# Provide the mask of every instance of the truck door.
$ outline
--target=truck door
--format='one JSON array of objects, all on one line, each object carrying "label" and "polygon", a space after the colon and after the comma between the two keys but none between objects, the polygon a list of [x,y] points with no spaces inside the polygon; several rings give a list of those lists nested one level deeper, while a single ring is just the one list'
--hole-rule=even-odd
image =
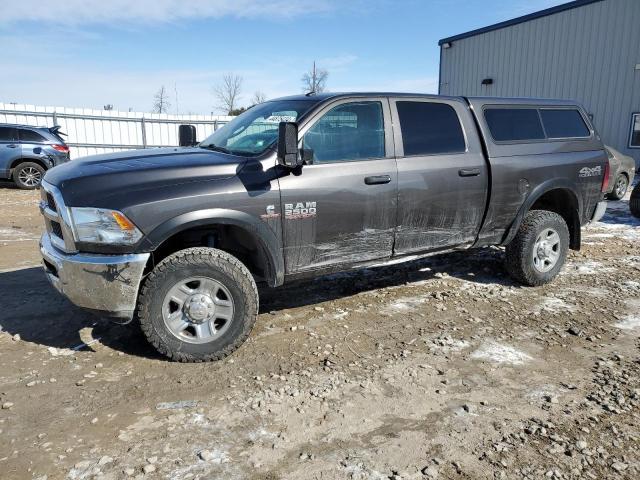
[{"label": "truck door", "polygon": [[14,161],[20,158],[22,153],[18,141],[16,128],[12,127],[0,126],[0,177],[8,178],[11,165]]},{"label": "truck door", "polygon": [[304,152],[305,164],[299,172],[280,178],[281,201],[286,272],[290,273],[390,257],[393,246],[397,199],[397,172],[394,152],[388,99],[382,97],[343,99],[329,104],[316,114],[300,131],[300,145]]},{"label": "truck door", "polygon": [[487,199],[488,175],[486,163],[475,125],[466,104],[456,99],[406,98],[394,98],[391,103],[398,165],[398,226],[396,232],[394,253],[398,254],[443,249],[456,246],[468,245],[474,242],[481,225]]}]

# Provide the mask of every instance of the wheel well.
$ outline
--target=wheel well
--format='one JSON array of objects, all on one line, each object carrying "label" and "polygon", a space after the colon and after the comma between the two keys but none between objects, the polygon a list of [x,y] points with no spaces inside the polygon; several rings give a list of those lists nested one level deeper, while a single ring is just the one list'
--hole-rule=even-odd
[{"label": "wheel well", "polygon": [[164,241],[153,253],[147,269],[151,269],[169,255],[183,249],[195,247],[213,247],[224,251],[238,258],[249,270],[257,281],[266,281],[269,275],[269,263],[260,241],[247,230],[236,225],[220,224],[194,227],[178,232]]},{"label": "wheel well", "polygon": [[21,158],[16,160],[11,164],[10,169],[15,169],[19,164],[24,163],[34,163],[38,164],[44,168],[46,171],[49,167],[42,161],[38,159]]},{"label": "wheel well", "polygon": [[566,189],[553,189],[545,193],[534,202],[529,210],[543,210],[555,212],[561,216],[567,224],[570,235],[570,248],[574,250],[580,250],[581,234],[578,202],[574,193]]}]

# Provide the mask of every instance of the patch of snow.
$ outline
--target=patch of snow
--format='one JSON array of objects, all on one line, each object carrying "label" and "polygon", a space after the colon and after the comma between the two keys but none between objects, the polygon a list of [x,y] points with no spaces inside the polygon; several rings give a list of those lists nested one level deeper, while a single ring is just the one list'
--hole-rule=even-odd
[{"label": "patch of snow", "polygon": [[[223,463],[228,463],[230,460],[228,453],[224,451],[217,449],[212,449],[210,450],[208,449],[201,452],[201,457],[204,457],[206,462],[219,465]],[[202,455],[205,451],[207,455]]]},{"label": "patch of snow", "polygon": [[578,309],[574,305],[570,305],[563,300],[559,298],[553,297],[544,297],[542,301],[534,309],[534,313],[539,313],[543,311],[551,313],[574,312]]},{"label": "patch of snow", "polygon": [[423,297],[401,297],[384,307],[382,310],[384,313],[388,313],[407,312],[413,310],[419,306],[427,301],[427,299]]},{"label": "patch of snow", "polygon": [[49,352],[53,357],[74,355],[76,353],[74,350],[65,348],[48,347]]},{"label": "patch of snow", "polygon": [[613,269],[609,267],[605,267],[602,263],[595,261],[591,261],[583,261],[579,263],[573,262],[568,263],[565,269],[566,273],[570,275],[590,275],[603,273],[612,271]]},{"label": "patch of snow", "polygon": [[613,325],[617,328],[624,330],[636,330],[640,329],[640,316],[631,315]]},{"label": "patch of snow", "polygon": [[162,402],[157,404],[156,407],[157,410],[172,410],[188,408],[193,408],[198,406],[198,402],[190,400],[181,400],[183,401],[169,402]]},{"label": "patch of snow", "polygon": [[495,363],[500,363],[516,365],[520,365],[533,359],[530,355],[515,348],[508,345],[490,342],[483,345],[471,354],[471,357],[477,359],[488,360]]}]

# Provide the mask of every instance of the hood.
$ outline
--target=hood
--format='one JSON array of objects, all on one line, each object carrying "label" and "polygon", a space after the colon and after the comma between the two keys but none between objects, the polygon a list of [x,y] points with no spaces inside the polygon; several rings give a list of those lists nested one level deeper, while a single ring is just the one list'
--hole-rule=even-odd
[{"label": "hood", "polygon": [[235,176],[246,162],[247,158],[212,151],[195,147],[191,148],[172,147],[129,151],[98,155],[80,158],[53,168],[46,173],[44,180],[60,189],[68,206],[93,206],[98,207],[108,205],[113,197],[149,189],[156,189],[190,182],[219,180]]}]

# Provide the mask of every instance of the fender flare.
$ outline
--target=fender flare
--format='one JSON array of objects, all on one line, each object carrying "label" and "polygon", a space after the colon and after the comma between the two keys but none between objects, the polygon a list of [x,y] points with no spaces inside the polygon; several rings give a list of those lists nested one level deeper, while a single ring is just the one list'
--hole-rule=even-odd
[{"label": "fender flare", "polygon": [[537,200],[550,191],[560,189],[569,191],[576,201],[577,211],[574,217],[574,224],[570,226],[575,233],[575,238],[571,247],[579,250],[581,233],[580,222],[580,218],[582,218],[583,206],[581,197],[576,193],[575,184],[566,179],[561,179],[557,178],[548,180],[538,185],[532,190],[518,210],[517,214],[501,244],[506,245],[512,241],[519,229],[526,214]]},{"label": "fender flare", "polygon": [[214,208],[193,211],[181,214],[162,223],[146,235],[146,244],[144,248],[150,250],[155,250],[169,238],[178,233],[194,227],[212,225],[233,225],[244,229],[256,239],[261,248],[261,253],[266,261],[266,273],[268,285],[272,287],[282,285],[284,281],[284,260],[281,243],[272,230],[260,219],[245,212],[227,209]]}]

